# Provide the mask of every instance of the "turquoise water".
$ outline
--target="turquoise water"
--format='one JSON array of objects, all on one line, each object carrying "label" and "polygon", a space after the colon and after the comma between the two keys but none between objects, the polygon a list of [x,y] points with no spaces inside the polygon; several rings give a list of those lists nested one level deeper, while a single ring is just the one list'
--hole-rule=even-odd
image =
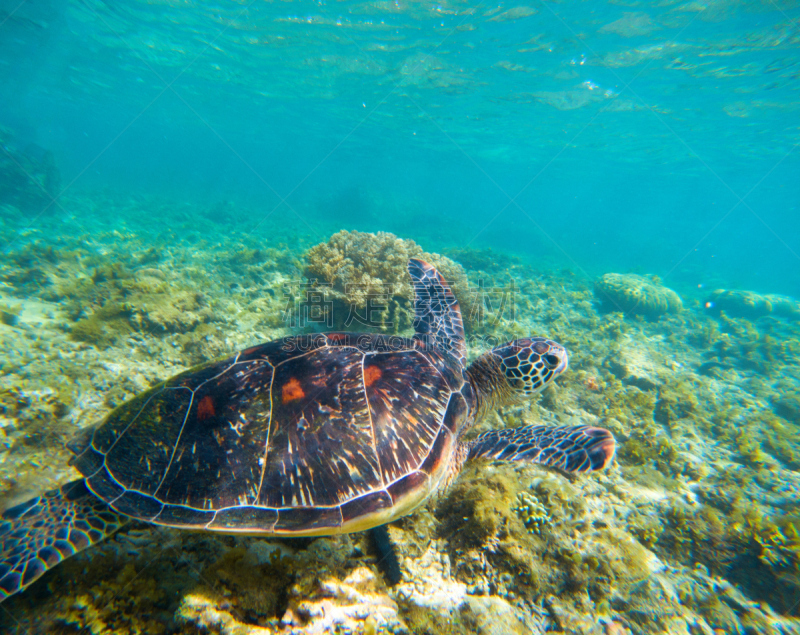
[{"label": "turquoise water", "polygon": [[[53,151],[65,193],[100,187],[202,200],[210,198],[244,201],[322,237],[332,229],[388,230],[441,245],[476,245],[508,250],[532,260],[550,260],[591,273],[636,267],[688,284],[717,283],[798,295],[798,222],[798,8],[793,2],[519,3],[290,2],[145,3],[135,2],[3,2],[0,120],[22,139]],[[396,205],[389,219],[375,204],[376,195]],[[246,217],[232,231],[249,231],[260,219]]]},{"label": "turquoise water", "polygon": [[[566,346],[570,368],[539,399],[489,412],[469,433],[537,424],[607,427],[617,439],[617,460],[590,476],[575,478],[522,462],[469,464],[448,494],[390,525],[388,542],[401,556],[397,571],[386,574],[365,535],[277,541],[186,532],[134,522],[5,600],[7,564],[17,544],[0,520],[0,632],[71,633],[455,633],[799,633],[800,619],[800,0],[642,0],[519,2],[80,0],[0,0],[0,510],[77,478],[64,443],[133,397],[180,372],[316,326],[297,319],[320,308],[373,316],[369,330],[412,335],[413,305],[405,262],[424,253],[452,283],[464,314],[470,363],[491,344],[531,335],[549,336]],[[183,415],[167,403],[149,440]],[[286,404],[306,394],[292,376],[280,392]],[[200,421],[217,416],[212,399],[191,415]],[[354,280],[377,302],[357,304]],[[327,327],[350,325],[339,312]]]}]

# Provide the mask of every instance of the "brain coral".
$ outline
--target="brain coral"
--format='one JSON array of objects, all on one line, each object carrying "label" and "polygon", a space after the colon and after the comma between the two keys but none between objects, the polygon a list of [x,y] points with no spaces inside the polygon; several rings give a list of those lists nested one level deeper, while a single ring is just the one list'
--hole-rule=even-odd
[{"label": "brain coral", "polygon": [[655,317],[668,313],[679,313],[682,309],[682,302],[677,293],[650,278],[634,274],[626,274],[608,273],[595,281],[595,293],[608,309]]},{"label": "brain coral", "polygon": [[712,292],[707,300],[706,307],[714,311],[722,310],[732,316],[756,318],[761,316],[773,314],[796,318],[800,318],[800,303],[786,296],[772,295],[767,294],[763,295],[751,291],[741,290],[727,290],[719,289]]},{"label": "brain coral", "polygon": [[340,328],[345,325],[346,318],[355,312],[364,317],[366,308],[373,317],[378,316],[378,326],[393,328],[395,332],[412,325],[411,304],[413,293],[406,267],[409,258],[420,258],[434,265],[450,284],[460,304],[466,327],[480,318],[480,304],[475,293],[470,292],[466,273],[461,265],[444,256],[424,252],[413,240],[402,239],[388,232],[369,233],[343,230],[333,235],[327,243],[320,243],[309,250],[306,255],[307,264],[304,273],[315,289],[324,293],[328,299],[333,301],[333,326]]}]

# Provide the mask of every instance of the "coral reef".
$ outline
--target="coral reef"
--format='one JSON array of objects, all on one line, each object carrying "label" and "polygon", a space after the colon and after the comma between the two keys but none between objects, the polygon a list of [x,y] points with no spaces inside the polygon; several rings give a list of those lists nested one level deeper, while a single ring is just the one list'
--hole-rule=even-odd
[{"label": "coral reef", "polygon": [[67,306],[78,318],[72,330],[72,338],[105,348],[120,338],[124,338],[134,331],[156,333],[184,333],[192,330],[200,324],[214,319],[213,310],[206,303],[204,294],[200,291],[169,284],[158,269],[147,268],[134,273],[123,265],[102,265],[93,270],[91,277],[80,278],[76,281],[56,281],[50,297],[57,300],[66,300]]},{"label": "coral reef", "polygon": [[613,311],[619,311],[651,317],[656,317],[669,313],[679,313],[682,309],[682,302],[677,293],[661,284],[657,277],[650,278],[634,274],[607,273],[595,281],[595,293],[607,309]]},{"label": "coral reef", "polygon": [[52,153],[32,143],[21,145],[10,130],[0,126],[0,182],[0,204],[13,206],[24,212],[37,214],[49,209],[54,212],[52,201],[59,194],[60,184],[60,175]]},{"label": "coral reef", "polygon": [[[289,541],[198,534],[131,524],[111,539],[62,563],[25,591],[2,604],[0,630],[5,633],[275,633],[542,633],[558,630],[575,633],[796,633],[800,627],[800,527],[797,514],[800,485],[800,326],[767,295],[772,311],[705,310],[695,302],[680,312],[642,313],[609,303],[598,313],[593,300],[600,294],[591,281],[565,271],[538,270],[498,252],[467,250],[445,252],[460,264],[425,253],[418,244],[386,234],[341,233],[308,251],[313,238],[276,228],[250,238],[221,235],[218,224],[247,216],[246,210],[224,202],[210,210],[136,196],[123,200],[96,196],[68,200],[91,232],[44,223],[7,253],[0,271],[0,506],[5,507],[74,477],[62,442],[123,401],[193,364],[296,331],[286,313],[312,288],[377,311],[376,324],[407,333],[411,314],[404,260],[410,255],[430,258],[449,275],[513,289],[515,318],[467,323],[471,332],[493,337],[547,333],[569,347],[571,369],[537,401],[494,412],[469,433],[529,423],[584,423],[611,428],[620,444],[616,467],[599,475],[572,479],[533,465],[484,462],[468,464],[450,490],[418,512],[387,527],[397,551],[402,577],[396,587],[387,586],[363,535]],[[371,292],[388,296],[388,309],[368,305]],[[496,310],[480,299],[482,316],[494,316]],[[660,290],[640,292],[642,298],[664,297]]]},{"label": "coral reef", "polygon": [[655,389],[663,382],[666,371],[664,364],[653,358],[653,353],[649,348],[631,340],[631,338],[624,338],[606,359],[604,364],[617,379],[627,386],[634,386],[644,391],[650,391]]},{"label": "coral reef", "polygon": [[527,529],[531,532],[540,534],[549,520],[549,515],[547,510],[535,496],[525,492],[520,492],[517,496],[517,502],[516,506],[512,508],[520,518]]},{"label": "coral reef", "polygon": [[413,292],[407,273],[408,258],[421,258],[436,266],[449,282],[461,306],[465,323],[468,327],[481,319],[481,308],[475,289],[470,289],[465,270],[457,263],[444,256],[424,252],[414,241],[401,239],[387,232],[373,234],[354,231],[340,231],[332,236],[327,243],[318,244],[307,252],[304,274],[310,283],[309,287],[301,290],[300,302],[310,304],[315,296],[322,299],[305,311],[309,318],[304,325],[319,330],[330,328],[340,329],[349,327],[358,330],[377,327],[397,333],[411,327],[413,320]]},{"label": "coral reef", "polygon": [[729,315],[739,317],[756,318],[773,314],[777,316],[785,316],[800,320],[800,302],[789,297],[771,294],[759,294],[755,292],[744,290],[732,290],[718,289],[710,293],[704,304],[709,311],[716,313],[723,311]]},{"label": "coral reef", "polygon": [[508,270],[515,265],[519,265],[521,261],[519,257],[495,251],[490,248],[485,249],[470,247],[452,248],[444,251],[444,255],[456,261],[464,266],[467,270],[484,272],[492,274],[496,274]]},{"label": "coral reef", "polygon": [[254,541],[223,553],[221,559],[207,569],[202,582],[211,584],[184,596],[176,616],[179,622],[220,633],[294,633],[355,632],[372,625],[373,630],[390,628],[400,624],[397,603],[387,594],[385,586],[373,568],[361,564],[353,557],[354,546],[348,537],[336,539],[320,539],[313,542],[307,550],[296,551],[290,548],[262,549],[266,543]]}]

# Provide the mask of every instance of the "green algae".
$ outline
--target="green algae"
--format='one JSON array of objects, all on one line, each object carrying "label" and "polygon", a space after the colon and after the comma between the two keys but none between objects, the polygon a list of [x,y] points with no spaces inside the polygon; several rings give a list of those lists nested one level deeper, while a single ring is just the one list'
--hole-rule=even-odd
[{"label": "green algae", "polygon": [[[40,632],[73,632],[101,635],[118,632],[126,632],[144,635],[149,633],[160,634],[169,632],[173,613],[176,607],[174,597],[170,597],[170,590],[165,583],[170,579],[172,584],[182,581],[185,585],[187,577],[171,570],[167,564],[124,561],[108,550],[82,562],[69,560],[62,566],[57,581],[51,578],[49,587],[68,590],[51,609],[45,620],[49,628]],[[81,579],[90,579],[91,583],[87,587],[80,584]],[[46,593],[45,585],[40,582],[37,588]]]},{"label": "green algae", "polygon": [[649,465],[656,468],[664,476],[673,477],[683,469],[683,464],[678,463],[680,456],[673,442],[655,425],[651,423],[634,430],[620,449],[619,456],[621,461],[635,466]]},{"label": "green algae", "polygon": [[697,324],[696,328],[691,331],[689,338],[690,343],[698,348],[707,349],[712,347],[720,337],[719,325],[716,320],[709,319]]},{"label": "green algae", "polygon": [[474,613],[466,603],[448,615],[444,615],[433,609],[424,606],[407,604],[402,607],[401,615],[410,633],[417,635],[459,635],[463,633],[479,633],[479,622]]},{"label": "green algae", "polygon": [[782,462],[790,469],[800,470],[800,443],[798,439],[796,427],[785,424],[781,419],[767,415],[763,419],[765,424],[762,430],[765,437],[764,447],[771,452],[773,456]]},{"label": "green algae", "polygon": [[775,397],[773,403],[776,414],[793,423],[800,426],[800,391],[795,391],[781,394]]},{"label": "green algae", "polygon": [[[786,332],[769,330],[764,322],[704,318],[693,325],[688,319],[689,310],[668,320],[675,339],[663,330],[666,318],[657,323],[625,318],[620,314],[584,315],[588,287],[580,281],[556,274],[521,287],[527,299],[543,299],[568,317],[560,318],[530,302],[526,310],[537,317],[533,329],[556,332],[570,344],[572,370],[580,368],[584,376],[570,372],[542,402],[551,417],[561,418],[568,409],[580,415],[581,408],[599,417],[598,425],[613,428],[618,439],[621,470],[611,478],[640,483],[669,495],[669,502],[617,520],[645,548],[654,550],[665,562],[706,566],[712,573],[738,579],[753,597],[769,600],[789,611],[787,599],[796,589],[796,542],[785,511],[769,508],[757,494],[770,489],[780,473],[770,476],[770,470],[797,466],[796,424],[791,410],[783,410],[783,395],[793,395],[774,379],[786,373],[791,377],[793,344]],[[470,501],[471,488],[460,489],[464,508],[456,502],[437,510],[440,536],[447,538],[457,577],[470,583],[482,575],[491,589],[502,588],[528,599],[554,594],[564,603],[590,610],[637,610],[629,585],[645,574],[646,549],[613,545],[621,536],[587,521],[579,489],[558,475],[536,484],[516,483],[519,472],[504,467],[506,485],[499,485],[493,472],[488,487],[480,488],[481,473],[471,478],[476,499],[492,501],[481,506]],[[133,255],[125,267],[106,269],[93,257],[82,287],[58,298],[71,307],[71,322],[87,320],[103,307],[103,294],[109,291],[115,305],[129,311],[124,324],[109,326],[111,340],[104,359],[116,360],[129,332],[150,342],[162,341],[183,366],[217,357],[221,339],[238,328],[237,311],[256,312],[243,298],[263,300],[256,327],[279,326],[286,299],[281,296],[282,285],[266,277],[270,264],[257,262],[264,254],[254,247],[237,260],[233,247],[218,287],[201,287],[162,264],[163,276],[139,271]],[[680,361],[695,370],[705,360],[720,372],[711,377],[673,368],[658,390],[641,390],[614,377],[602,364],[628,336],[653,344],[659,335],[673,347],[702,323],[708,331],[697,335],[697,351],[687,350]],[[193,306],[211,310],[209,320],[163,328],[145,316],[150,310],[143,299],[156,301],[168,293],[165,278],[190,294],[201,288],[204,296]],[[513,506],[521,492],[531,492],[551,512],[546,536],[529,531]],[[40,271],[41,294],[54,292],[53,270],[73,262],[64,249],[50,252],[48,261],[27,263]],[[690,602],[718,628],[728,627],[731,617],[706,595],[699,594]],[[684,495],[689,478],[699,480],[699,506],[679,505],[675,497]],[[235,602],[239,594],[256,594],[241,580],[219,581],[230,592],[220,602]],[[15,407],[18,394],[12,391],[0,407],[15,418],[31,406]],[[508,425],[520,425],[543,409],[505,414]],[[707,452],[693,464],[685,459],[688,442],[697,443]],[[532,324],[525,315],[513,325],[515,333],[530,335]],[[749,394],[742,398],[723,389],[733,384]],[[106,391],[109,406],[125,398],[111,390]],[[583,544],[590,535],[598,538],[597,552]],[[628,555],[603,556],[601,550],[623,549]],[[149,255],[151,265],[164,259],[158,249]],[[584,385],[590,375],[596,376],[598,391]],[[299,586],[298,594],[311,593],[311,583]],[[422,522],[415,516],[406,525],[412,529]],[[235,566],[219,566],[234,577]],[[260,609],[254,600],[251,615],[254,619]],[[166,356],[162,349],[154,348],[153,357]],[[131,617],[123,609],[120,625]],[[760,587],[746,578],[764,579]],[[134,593],[152,593],[145,585]],[[718,392],[718,399],[709,399],[708,391]],[[491,531],[476,526],[486,520]],[[467,536],[451,535],[465,529]]]},{"label": "green algae", "polygon": [[22,410],[30,405],[31,401],[19,388],[13,387],[5,387],[0,390],[0,413],[7,416],[13,416],[17,414]]},{"label": "green algae", "polygon": [[649,514],[639,514],[629,520],[629,529],[641,544],[650,549],[654,548],[661,538],[664,532],[664,526],[657,516]]},{"label": "green algae", "polygon": [[3,303],[0,303],[0,323],[10,326],[15,326],[18,324],[21,313],[21,305],[11,305]]},{"label": "green algae", "polygon": [[657,400],[653,416],[655,421],[663,424],[669,427],[679,420],[692,416],[701,409],[696,394],[696,386],[691,385],[687,380],[676,379],[670,381],[659,387]]},{"label": "green algae", "polygon": [[702,564],[715,574],[724,574],[736,558],[737,538],[736,533],[731,533],[720,512],[712,507],[704,506],[697,511],[678,505],[668,507],[665,516],[666,521],[663,534],[658,541],[658,551],[689,565]]},{"label": "green algae", "polygon": [[280,618],[286,610],[287,602],[287,589],[292,580],[292,565],[289,558],[284,558],[280,549],[272,551],[268,560],[264,564],[254,563],[252,558],[244,547],[236,547],[225,552],[216,562],[205,569],[204,578],[211,586],[215,594],[227,599],[233,604],[233,608],[246,622],[256,623],[265,618]]},{"label": "green algae", "polygon": [[475,467],[467,466],[457,482],[437,510],[437,514],[442,520],[442,535],[450,537],[455,547],[460,550],[468,550],[482,547],[495,541],[506,534],[512,522],[522,523],[512,509],[513,502],[518,486],[507,476],[501,472],[497,471],[488,476]]},{"label": "green algae", "polygon": [[603,319],[599,326],[598,333],[599,338],[603,339],[607,339],[613,342],[617,342],[621,340],[625,334],[629,329],[627,324],[624,318],[624,314],[619,312],[611,312],[603,316]]},{"label": "green algae", "polygon": [[123,306],[108,301],[106,304],[98,308],[88,316],[75,322],[70,331],[70,336],[73,340],[87,343],[102,348],[107,348],[115,344],[133,331],[130,321],[131,312]]},{"label": "green algae", "polygon": [[793,363],[798,344],[795,338],[787,339],[779,335],[780,325],[776,320],[760,320],[757,324],[746,318],[736,318],[730,317],[721,311],[717,318],[721,326],[721,331],[704,353],[706,360],[701,368],[701,372],[719,375],[718,369],[737,368],[756,372],[766,377],[774,377],[782,366]]},{"label": "green algae", "polygon": [[[467,466],[460,480],[436,511],[443,524],[439,531],[448,540],[456,569],[464,580],[479,579],[487,567],[497,576],[507,575],[510,582],[507,588],[525,597],[557,596],[568,603],[579,602],[586,594],[599,604],[613,596],[617,588],[631,584],[649,575],[650,554],[629,534],[598,520],[586,522],[586,501],[581,493],[563,477],[534,469],[529,489],[514,475],[521,473],[512,466],[499,465],[488,474],[479,466]],[[532,508],[549,510],[546,524],[526,522]],[[476,562],[482,563],[481,568],[474,567]]]},{"label": "green algae", "polygon": [[17,386],[0,387],[0,414],[16,421],[18,433],[12,446],[15,451],[20,452],[22,448],[45,448],[64,443],[69,429],[63,419],[69,411],[72,396],[68,392],[63,394],[56,390],[48,389],[31,391]]}]

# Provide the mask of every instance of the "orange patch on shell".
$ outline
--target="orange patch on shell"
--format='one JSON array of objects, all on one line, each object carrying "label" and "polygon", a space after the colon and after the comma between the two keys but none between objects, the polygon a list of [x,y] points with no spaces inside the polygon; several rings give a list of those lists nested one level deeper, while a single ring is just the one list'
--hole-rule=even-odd
[{"label": "orange patch on shell", "polygon": [[206,419],[215,415],[215,409],[212,397],[209,395],[207,395],[202,398],[198,404],[197,414],[197,418],[202,421]]},{"label": "orange patch on shell", "polygon": [[379,367],[375,366],[367,366],[364,371],[364,382],[367,387],[371,386],[376,381],[381,378],[382,372]]},{"label": "orange patch on shell", "polygon": [[282,388],[282,399],[283,403],[302,398],[306,395],[305,394],[298,380],[292,377]]}]

